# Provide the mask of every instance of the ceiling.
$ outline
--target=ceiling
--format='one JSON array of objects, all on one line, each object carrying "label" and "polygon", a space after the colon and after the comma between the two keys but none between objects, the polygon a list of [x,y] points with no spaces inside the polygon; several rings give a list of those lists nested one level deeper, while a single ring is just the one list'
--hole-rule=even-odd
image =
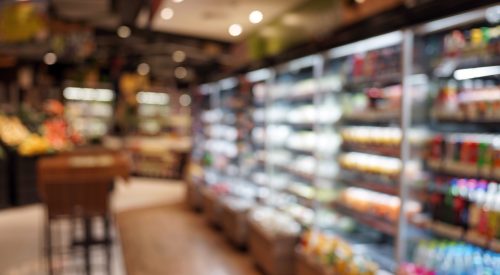
[{"label": "ceiling", "polygon": [[[153,30],[192,36],[208,38],[222,41],[233,42],[240,40],[260,26],[270,21],[305,1],[303,0],[185,0],[180,3],[176,3],[170,0],[164,0],[154,17],[152,23]],[[251,11],[258,9],[264,14],[264,20],[258,24],[254,24],[250,23],[248,17]],[[228,30],[229,26],[236,23],[242,25],[243,29],[242,35],[238,37],[233,37],[229,35]],[[168,7],[174,10],[174,16],[169,20],[164,20],[161,16],[161,10]]]}]

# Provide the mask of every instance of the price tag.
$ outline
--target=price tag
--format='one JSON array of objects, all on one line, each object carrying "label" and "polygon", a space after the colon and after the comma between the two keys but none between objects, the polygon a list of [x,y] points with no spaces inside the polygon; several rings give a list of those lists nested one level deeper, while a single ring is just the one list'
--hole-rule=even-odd
[{"label": "price tag", "polygon": [[485,247],[487,244],[488,243],[488,239],[484,236],[475,231],[470,230],[466,233],[465,238],[465,240],[470,243],[480,246]]},{"label": "price tag", "polygon": [[462,238],[464,232],[462,228],[444,223],[438,221],[434,221],[432,224],[432,230],[438,234],[455,239],[457,239],[457,240]]}]

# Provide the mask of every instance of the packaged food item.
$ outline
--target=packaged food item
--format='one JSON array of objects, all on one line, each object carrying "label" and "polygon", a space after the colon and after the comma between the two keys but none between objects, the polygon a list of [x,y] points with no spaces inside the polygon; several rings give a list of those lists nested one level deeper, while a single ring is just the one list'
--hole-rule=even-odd
[{"label": "packaged food item", "polygon": [[320,264],[327,273],[327,274],[358,275],[375,275],[379,270],[379,266],[365,255],[356,254],[349,243],[337,236],[313,230],[311,231],[306,231],[302,236],[300,246],[301,251],[308,257]]}]

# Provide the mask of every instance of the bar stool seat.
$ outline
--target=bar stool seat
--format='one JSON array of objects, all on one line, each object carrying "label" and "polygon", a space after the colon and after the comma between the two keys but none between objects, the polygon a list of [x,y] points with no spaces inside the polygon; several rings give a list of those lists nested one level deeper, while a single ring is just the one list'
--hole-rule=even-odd
[{"label": "bar stool seat", "polygon": [[[53,260],[52,223],[57,220],[66,219],[71,221],[72,227],[72,247],[83,247],[84,253],[86,274],[91,274],[91,265],[90,248],[95,245],[104,245],[106,252],[107,272],[111,273],[111,249],[112,243],[111,236],[109,200],[115,177],[128,178],[130,167],[128,159],[122,153],[106,151],[90,152],[85,151],[41,158],[38,162],[37,169],[38,189],[46,210],[45,240],[49,275],[54,273]],[[102,219],[104,224],[104,236],[100,239],[96,238],[92,231],[92,221],[96,219]],[[74,230],[78,221],[83,221],[83,239],[76,239]]]}]

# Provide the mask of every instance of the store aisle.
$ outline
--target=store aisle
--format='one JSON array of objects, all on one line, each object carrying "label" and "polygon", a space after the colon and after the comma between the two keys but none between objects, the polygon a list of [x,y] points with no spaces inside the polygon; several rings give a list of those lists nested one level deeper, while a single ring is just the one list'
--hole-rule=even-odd
[{"label": "store aisle", "polygon": [[125,263],[129,275],[200,275],[253,275],[259,274],[255,269],[249,257],[245,254],[236,250],[228,244],[224,237],[206,224],[202,216],[188,210],[183,203],[183,197],[176,192],[171,197],[170,201],[164,205],[132,210],[120,213],[116,217],[121,238]]}]

